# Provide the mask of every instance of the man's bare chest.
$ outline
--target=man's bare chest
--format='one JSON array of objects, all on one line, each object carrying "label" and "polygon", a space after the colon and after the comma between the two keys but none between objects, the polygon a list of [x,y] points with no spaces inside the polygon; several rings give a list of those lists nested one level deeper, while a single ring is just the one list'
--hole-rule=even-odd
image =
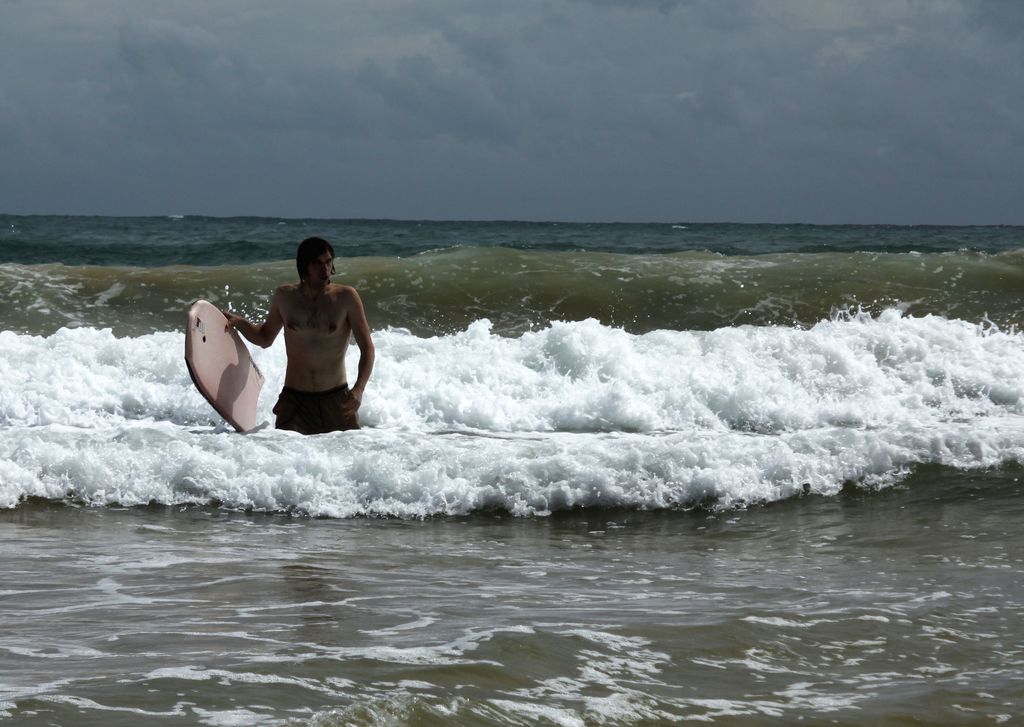
[{"label": "man's bare chest", "polygon": [[290,331],[324,335],[332,335],[338,333],[342,327],[342,322],[338,316],[332,315],[319,311],[297,311],[283,315],[286,329]]},{"label": "man's bare chest", "polygon": [[345,318],[343,308],[337,301],[330,297],[310,300],[303,296],[295,295],[281,311],[285,327],[288,331],[299,332],[324,336],[329,336],[341,333],[345,323]]}]

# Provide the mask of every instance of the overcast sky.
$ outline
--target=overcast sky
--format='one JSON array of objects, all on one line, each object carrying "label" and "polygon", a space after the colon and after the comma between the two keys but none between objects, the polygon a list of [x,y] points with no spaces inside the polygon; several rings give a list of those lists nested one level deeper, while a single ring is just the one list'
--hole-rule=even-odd
[{"label": "overcast sky", "polygon": [[196,0],[0,0],[0,213],[184,214],[447,219],[1024,224],[1024,0]]}]

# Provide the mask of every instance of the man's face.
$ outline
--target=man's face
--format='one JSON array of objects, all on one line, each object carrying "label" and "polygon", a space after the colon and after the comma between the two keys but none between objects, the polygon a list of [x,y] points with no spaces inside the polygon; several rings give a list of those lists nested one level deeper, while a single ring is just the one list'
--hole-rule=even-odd
[{"label": "man's face", "polygon": [[331,275],[333,264],[333,257],[330,252],[325,252],[310,262],[307,268],[307,279],[313,283],[325,283],[329,281]]}]

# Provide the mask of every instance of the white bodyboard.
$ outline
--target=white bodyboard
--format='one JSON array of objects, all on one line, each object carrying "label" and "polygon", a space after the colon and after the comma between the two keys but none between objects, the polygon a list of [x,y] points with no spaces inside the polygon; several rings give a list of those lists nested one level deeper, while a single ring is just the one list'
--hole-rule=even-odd
[{"label": "white bodyboard", "polygon": [[188,311],[185,344],[185,360],[192,379],[197,388],[218,413],[239,432],[246,432],[256,428],[258,398],[265,379],[252,360],[246,346],[236,331],[228,326],[227,320],[218,308],[204,300],[197,300]]}]

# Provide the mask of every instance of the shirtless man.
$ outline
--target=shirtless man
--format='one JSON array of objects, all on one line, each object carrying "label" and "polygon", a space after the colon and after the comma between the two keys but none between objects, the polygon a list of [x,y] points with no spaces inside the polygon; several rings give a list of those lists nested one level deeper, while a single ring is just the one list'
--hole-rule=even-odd
[{"label": "shirtless man", "polygon": [[[274,291],[266,320],[259,327],[234,313],[224,312],[229,325],[234,327],[251,343],[265,348],[270,347],[283,327],[287,360],[284,387],[274,408],[277,428],[312,434],[359,428],[357,413],[375,360],[375,351],[361,299],[353,287],[330,283],[330,277],[334,272],[334,250],[328,242],[318,237],[305,239],[298,247],[296,262],[300,282],[281,285]],[[360,350],[356,383],[349,390],[345,366],[345,354],[350,338],[354,338]]]}]

